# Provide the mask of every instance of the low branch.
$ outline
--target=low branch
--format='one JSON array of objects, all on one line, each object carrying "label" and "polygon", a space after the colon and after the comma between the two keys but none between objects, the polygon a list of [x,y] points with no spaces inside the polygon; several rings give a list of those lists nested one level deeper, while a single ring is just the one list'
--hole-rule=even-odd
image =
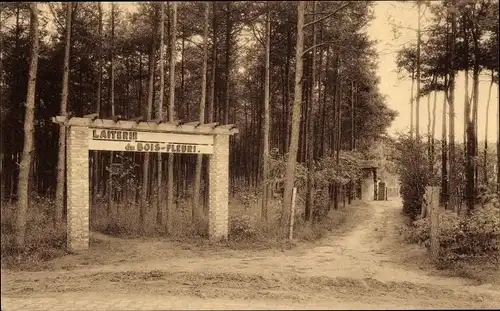
[{"label": "low branch", "polygon": [[310,13],[306,13],[305,16],[312,16],[319,15],[328,14],[332,13],[329,11],[325,11],[327,12],[322,12]]},{"label": "low branch", "polygon": [[61,22],[57,16],[57,13],[55,11],[53,6],[56,4],[50,3],[48,5],[50,11],[53,16],[54,19],[61,28],[62,29],[64,29],[65,28],[63,24]]},{"label": "low branch", "polygon": [[257,33],[255,29],[255,27],[251,27],[253,34],[256,40],[264,47],[265,47],[265,44],[262,39]]},{"label": "low branch", "polygon": [[308,23],[303,26],[303,28],[310,26],[327,19],[334,15],[341,10],[353,3],[354,2],[348,2],[346,3],[335,10],[326,15],[314,21]]},{"label": "low branch", "polygon": [[303,56],[315,48],[326,45],[329,45],[333,43],[334,42],[323,42],[318,44],[317,44],[306,49],[302,54],[302,56]]}]

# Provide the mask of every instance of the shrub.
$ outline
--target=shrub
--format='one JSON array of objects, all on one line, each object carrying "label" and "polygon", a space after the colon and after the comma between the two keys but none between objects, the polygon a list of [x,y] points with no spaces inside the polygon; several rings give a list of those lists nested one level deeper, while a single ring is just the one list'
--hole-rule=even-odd
[{"label": "shrub", "polygon": [[344,223],[347,217],[348,212],[344,209],[337,210],[328,211],[326,215],[317,220],[312,224],[304,222],[303,218],[301,217],[296,220],[294,231],[294,239],[301,241],[313,241],[318,240],[323,237],[329,232],[338,227]]},{"label": "shrub", "polygon": [[396,146],[398,153],[396,160],[396,165],[401,185],[400,189],[403,202],[403,210],[405,214],[409,216],[412,220],[416,220],[421,210],[426,186],[433,182],[432,177],[432,173],[430,169],[425,144],[407,136],[401,135]]},{"label": "shrub", "polygon": [[[461,262],[472,261],[480,259],[497,261],[500,257],[500,209],[497,205],[489,204],[483,208],[479,208],[473,212],[470,216],[458,216],[453,213],[445,213],[440,215],[439,232],[440,252],[438,256],[438,266],[443,268]],[[430,247],[429,234],[429,227],[428,218],[418,220],[414,222],[410,238],[411,242],[422,243],[427,247]]]},{"label": "shrub", "polygon": [[251,238],[256,236],[256,229],[252,222],[253,222],[252,216],[246,215],[239,215],[232,218],[231,223],[230,235],[235,237],[236,239],[247,238]]},{"label": "shrub", "polygon": [[1,248],[2,266],[20,268],[30,270],[42,268],[46,261],[66,254],[65,248],[66,240],[66,228],[65,224],[60,224],[56,230],[53,226],[52,213],[55,204],[49,200],[37,197],[33,199],[31,206],[28,210],[26,229],[25,246],[19,249],[13,244],[13,240],[15,233],[13,224],[15,219],[15,208],[6,203],[2,203],[1,216]]}]

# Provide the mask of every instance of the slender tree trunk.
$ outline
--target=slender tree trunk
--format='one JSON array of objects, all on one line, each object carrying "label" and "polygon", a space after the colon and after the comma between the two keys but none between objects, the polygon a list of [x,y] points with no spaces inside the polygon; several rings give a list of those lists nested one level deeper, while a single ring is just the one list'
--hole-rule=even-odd
[{"label": "slender tree trunk", "polygon": [[[478,128],[478,109],[476,109],[473,116],[474,124],[474,155],[475,159],[473,163],[474,165],[474,196],[476,196],[477,192],[477,187],[479,184],[479,169],[478,165],[477,160],[479,156],[478,152],[479,150]],[[478,79],[479,81],[479,76]]]},{"label": "slender tree trunk", "polygon": [[281,220],[281,224],[283,229],[284,235],[288,232],[288,223],[290,216],[290,211],[292,195],[292,191],[294,186],[295,177],[299,135],[299,130],[301,115],[302,87],[303,69],[303,57],[302,57],[304,41],[304,30],[303,32],[304,23],[305,7],[306,3],[299,0],[297,10],[297,27],[296,58],[295,89],[294,103],[292,110],[292,126],[288,159],[286,166],[285,184],[284,189],[283,208]]},{"label": "slender tree trunk", "polygon": [[474,125],[473,121],[469,120],[467,122],[467,138],[466,142],[467,150],[466,159],[467,157],[466,168],[466,192],[467,208],[467,212],[473,211],[474,205],[474,163],[473,165],[474,159]]},{"label": "slender tree trunk", "polygon": [[284,145],[283,150],[283,155],[287,154],[290,143],[290,123],[291,125],[290,118],[290,96],[291,92],[290,73],[290,67],[292,48],[290,28],[287,31],[287,50],[286,63],[285,78],[286,88],[285,95],[286,93],[285,105],[285,109],[284,116],[285,114],[284,125],[283,141]]},{"label": "slender tree trunk", "polygon": [[468,212],[470,213],[474,208],[475,199],[477,191],[476,192],[477,182],[477,167],[476,163],[477,151],[477,117],[478,113],[479,81],[480,68],[479,59],[479,44],[478,39],[474,34],[474,52],[473,75],[473,97],[472,116],[470,134],[470,139],[471,139],[469,152],[468,157],[471,167],[471,174],[469,184],[470,182],[469,188],[470,187],[468,198]]},{"label": "slender tree trunk", "polygon": [[[314,139],[315,135],[314,130],[314,112],[317,101],[315,89],[316,85],[316,27],[314,23],[312,26],[312,35],[313,39],[312,44],[313,46],[311,58],[311,90],[310,99],[308,106],[307,124],[308,126],[306,139],[307,141],[307,165],[308,169],[307,182],[307,189],[305,211],[305,220],[313,222],[314,191]],[[313,7],[312,12],[316,12],[317,1],[312,2]]]},{"label": "slender tree trunk", "polygon": [[[98,2],[98,19],[99,17],[98,32],[99,41],[98,44],[98,69],[97,80],[98,84],[97,88],[96,111],[98,113],[99,119],[103,117],[101,104],[102,90],[102,33],[103,27],[102,18],[102,6],[101,2]],[[101,153],[98,151],[93,151],[93,161],[92,196],[92,205],[95,205],[97,201],[97,196],[99,189],[100,180],[99,169],[99,164],[102,160],[101,159]]]},{"label": "slender tree trunk", "polygon": [[351,81],[351,128],[351,150],[355,150],[356,146],[355,145],[355,82],[353,81]]},{"label": "slender tree trunk", "polygon": [[419,1],[417,2],[418,8],[418,15],[417,22],[418,20],[417,36],[417,40],[416,71],[417,78],[416,103],[416,125],[415,123],[416,131],[416,137],[419,142],[420,140],[419,132],[420,104],[420,79],[421,81],[420,68],[421,64],[420,63],[420,56],[421,34],[420,26],[421,14],[421,2]]},{"label": "slender tree trunk", "polygon": [[[173,122],[175,118],[174,114],[175,102],[175,70],[176,48],[177,22],[177,2],[172,2],[172,24],[170,58],[170,67],[169,74],[170,82],[169,107],[169,111],[168,118],[169,122]],[[171,217],[173,210],[173,171],[174,163],[173,154],[169,152],[168,157],[168,161],[167,200],[166,211],[167,217],[166,224],[166,228],[167,234],[171,232]]]},{"label": "slender tree trunk", "polygon": [[[164,66],[165,62],[164,49],[165,49],[164,42],[165,19],[164,6],[164,2],[160,2],[160,44],[160,93],[159,104],[157,108],[157,120],[163,120],[163,106],[165,94],[165,77]],[[163,192],[162,177],[162,153],[158,151],[157,156],[157,207],[156,205],[157,211],[156,222],[159,227],[163,224],[162,201]]]},{"label": "slender tree trunk", "polygon": [[[60,126],[59,131],[59,144],[58,161],[57,172],[56,195],[56,202],[54,222],[54,227],[57,228],[63,219],[65,195],[66,178],[66,126]],[[60,115],[65,116],[67,115],[68,83],[69,79],[69,63],[71,40],[72,7],[73,8],[72,3],[67,3],[66,28],[65,49],[63,69],[62,88],[60,110]]]},{"label": "slender tree trunk", "polygon": [[320,152],[321,156],[324,156],[325,152],[325,146],[326,140],[325,133],[327,125],[325,122],[326,120],[327,109],[326,107],[327,99],[327,95],[329,91],[328,87],[331,83],[327,83],[327,78],[328,68],[330,57],[329,53],[330,49],[326,47],[325,68],[324,93],[322,109],[321,116],[321,122],[320,145]]},{"label": "slender tree trunk", "polygon": [[[427,128],[428,152],[428,156],[430,165],[432,165],[432,164],[431,155],[432,157],[431,150],[431,125],[432,121],[431,116],[431,110],[430,99],[431,93],[430,91],[427,95],[427,119]],[[432,169],[432,166],[429,167]]]},{"label": "slender tree trunk", "polygon": [[431,136],[431,161],[432,163],[431,168],[435,167],[434,166],[435,156],[435,138],[436,120],[436,116],[437,96],[437,91],[434,91],[433,104],[432,113],[432,117]]},{"label": "slender tree trunk", "polygon": [[231,1],[227,1],[226,4],[227,13],[226,11],[226,38],[225,46],[226,50],[225,57],[225,84],[224,111],[223,109],[224,117],[224,124],[229,124],[229,111],[230,89],[230,76],[231,46],[232,27],[231,14]]},{"label": "slender tree trunk", "polygon": [[38,11],[36,2],[29,2],[30,16],[30,37],[31,45],[27,92],[26,101],[26,106],[24,122],[24,143],[21,161],[19,170],[18,187],[17,216],[15,226],[16,231],[15,242],[16,247],[21,248],[25,245],[27,214],[29,203],[29,196],[28,192],[29,184],[29,172],[31,167],[32,155],[34,151],[34,128],[35,106],[35,101],[36,79],[38,63],[39,49]]},{"label": "slender tree trunk", "polygon": [[[456,68],[454,60],[455,58],[456,24],[456,14],[455,10],[451,10],[451,26],[452,32],[450,45],[449,68],[449,92],[448,96],[449,108],[449,164],[450,168],[449,173],[449,207],[454,211],[458,212],[457,208],[458,206],[456,186],[456,179],[457,173],[456,166],[455,133],[455,108],[454,104],[455,80],[455,72]],[[453,8],[455,8],[455,0],[452,3]]]},{"label": "slender tree trunk", "polygon": [[217,68],[217,25],[216,6],[215,1],[212,1],[212,16],[213,14],[212,21],[213,35],[212,58],[212,75],[211,80],[210,99],[209,103],[207,110],[207,119],[208,123],[213,122],[214,118],[215,99],[216,95],[215,88],[216,90]]},{"label": "slender tree trunk", "polygon": [[464,50],[468,52],[462,54],[465,56],[463,61],[465,65],[464,76],[464,86],[465,90],[464,95],[464,120],[463,125],[464,123],[463,133],[464,153],[466,157],[468,153],[467,145],[468,147],[467,140],[468,135],[467,135],[470,118],[471,112],[469,97],[469,52],[468,54],[469,48],[469,43],[467,31],[467,19],[464,15],[462,23],[462,28],[464,40]]},{"label": "slender tree trunk", "polygon": [[[496,177],[497,185],[497,193],[499,197],[500,195],[500,101],[498,101],[497,112],[497,151],[497,179]],[[500,98],[500,88],[497,80],[497,97]],[[497,30],[497,39],[498,37],[498,28]],[[498,38],[497,40],[497,47],[498,45]]]},{"label": "slender tree trunk", "polygon": [[98,71],[97,80],[98,84],[97,91],[97,112],[100,118],[104,117],[103,116],[101,100],[102,98],[102,45],[103,33],[102,35],[103,27],[103,19],[102,4],[103,3],[99,2],[97,3],[98,7],[98,19],[99,17],[98,32],[99,39],[98,46]]},{"label": "slender tree trunk", "polygon": [[[5,150],[4,139],[4,135],[0,135],[0,145],[4,148],[0,154],[0,202],[3,202],[5,195],[5,188],[7,180],[4,168],[5,155],[11,154]],[[3,35],[0,35],[0,98],[4,99],[3,84],[4,77],[3,64],[3,52],[4,48],[3,43]],[[0,33],[3,33],[3,8],[0,8]],[[1,114],[0,124],[0,128],[2,128],[5,121],[4,114]],[[3,107],[3,99],[0,103],[0,107],[4,108]]]},{"label": "slender tree trunk", "polygon": [[[181,103],[184,102],[185,94],[185,38],[184,33],[185,31],[183,27],[183,33],[181,43],[181,81],[180,94],[179,99]],[[186,109],[185,113],[182,118],[186,119],[184,120],[189,120],[189,100],[186,101]],[[179,119],[181,119],[180,113],[182,105],[179,105]],[[185,178],[182,179],[185,180]]]},{"label": "slender tree trunk", "polygon": [[331,128],[330,133],[331,131],[330,138],[331,136],[330,143],[330,156],[335,157],[336,148],[336,144],[337,138],[335,134],[336,133],[337,125],[336,126],[337,120],[338,107],[337,104],[337,95],[339,87],[338,88],[339,70],[338,66],[339,60],[339,56],[337,52],[332,58],[333,62],[333,77],[331,85],[333,86],[332,99],[332,112],[333,112]]},{"label": "slender tree trunk", "polygon": [[[324,48],[320,46],[319,51],[319,65],[317,77],[318,81],[318,85],[317,106],[315,112],[314,128],[315,138],[319,138],[322,124],[320,124],[319,119],[321,118],[321,114],[323,109],[323,105],[324,101],[322,100],[323,92],[323,70]],[[320,159],[321,155],[320,144],[316,143],[314,145],[314,149],[313,153],[315,161]],[[319,34],[320,42],[324,42],[323,25],[321,22]]]},{"label": "slender tree trunk", "polygon": [[411,87],[411,92],[410,105],[411,109],[410,116],[410,137],[413,138],[414,130],[414,122],[413,124],[414,118],[414,91],[415,77],[413,72],[412,71],[411,78],[411,82],[412,80]]},{"label": "slender tree trunk", "polygon": [[[210,91],[210,100],[207,108],[206,119],[208,123],[212,123],[214,120],[214,115],[216,95],[217,64],[217,23],[216,6],[216,2],[212,0],[212,21],[213,35],[212,58],[212,69]],[[207,211],[208,194],[209,182],[208,178],[205,178],[204,185],[204,198],[203,203],[204,208],[203,210],[205,214]],[[208,169],[209,163],[207,163],[206,170]],[[208,171],[203,175],[208,176]]]},{"label": "slender tree trunk", "polygon": [[[157,29],[155,21],[153,22],[153,31],[151,39],[151,47],[149,57],[148,73],[149,77],[148,88],[148,100],[146,110],[146,120],[151,122],[152,115],[152,111],[154,99],[154,74],[156,59],[156,33]],[[148,192],[150,181],[149,182],[150,157],[150,153],[144,153],[143,171],[141,199],[140,211],[141,229],[145,233],[147,228],[146,218],[147,210],[146,212]]]},{"label": "slender tree trunk", "polygon": [[488,98],[486,108],[485,129],[483,158],[484,156],[483,165],[483,181],[485,185],[488,185],[489,181],[488,176],[487,160],[488,144],[488,136],[489,116],[489,112],[491,99],[492,89],[494,82],[494,72],[495,71],[491,70],[491,77],[488,94]]},{"label": "slender tree trunk", "polygon": [[263,134],[262,172],[262,208],[261,215],[263,221],[267,221],[267,203],[268,185],[269,163],[269,144],[270,122],[270,47],[271,36],[270,23],[270,10],[269,3],[267,3],[266,30],[265,60],[265,68],[264,111]]},{"label": "slender tree trunk", "polygon": [[115,116],[116,113],[115,108],[115,80],[114,82],[115,76],[114,60],[115,28],[115,3],[111,2],[111,39],[110,62],[110,96],[111,116]]},{"label": "slender tree trunk", "polygon": [[[203,43],[203,65],[202,72],[201,93],[201,97],[199,109],[199,120],[202,125],[205,120],[206,89],[207,83],[208,50],[209,21],[209,14],[210,6],[209,2],[205,2],[205,21]],[[194,219],[202,214],[199,207],[200,201],[201,178],[202,172],[202,163],[203,155],[197,155],[196,164],[196,169],[195,182],[193,196],[193,201],[192,218]]]},{"label": "slender tree trunk", "polygon": [[[341,97],[342,93],[342,80],[343,76],[340,72],[337,81],[338,84],[336,96],[337,96],[336,101],[337,108],[336,125],[336,129],[335,133],[336,137],[336,153],[335,164],[338,169],[340,166],[340,156],[342,132],[342,123],[341,125],[342,117]],[[334,189],[334,205],[335,209],[338,209],[339,191],[340,184],[336,183]],[[340,68],[341,64],[341,59],[339,55],[338,59],[337,68],[341,69]]]},{"label": "slender tree trunk", "polygon": [[[115,117],[115,75],[114,60],[115,20],[114,21],[115,13],[115,3],[111,2],[111,38],[110,61],[110,99],[111,113],[111,117]],[[108,182],[109,182],[108,189],[108,214],[109,218],[111,224],[114,225],[116,220],[116,214],[114,210],[113,174],[113,168],[114,153],[112,150],[110,153],[109,164],[110,168]]]}]

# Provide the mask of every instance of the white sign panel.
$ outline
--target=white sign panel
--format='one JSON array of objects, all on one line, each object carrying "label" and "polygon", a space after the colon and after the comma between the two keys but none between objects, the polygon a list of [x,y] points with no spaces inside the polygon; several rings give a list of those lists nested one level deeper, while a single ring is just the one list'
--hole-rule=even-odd
[{"label": "white sign panel", "polygon": [[150,132],[95,129],[89,128],[89,150],[119,151],[146,152],[178,153],[199,154],[213,154],[213,136],[209,135],[197,135]]}]

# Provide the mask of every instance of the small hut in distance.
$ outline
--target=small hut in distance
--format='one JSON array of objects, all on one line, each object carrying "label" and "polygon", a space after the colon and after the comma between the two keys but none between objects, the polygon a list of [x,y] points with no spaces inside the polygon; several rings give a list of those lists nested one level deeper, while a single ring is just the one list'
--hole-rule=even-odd
[{"label": "small hut in distance", "polygon": [[382,180],[379,172],[382,168],[380,164],[372,160],[366,160],[361,163],[361,168],[363,172],[360,184],[358,187],[357,195],[360,200],[390,200],[399,198],[399,186],[396,176],[385,176]]}]

